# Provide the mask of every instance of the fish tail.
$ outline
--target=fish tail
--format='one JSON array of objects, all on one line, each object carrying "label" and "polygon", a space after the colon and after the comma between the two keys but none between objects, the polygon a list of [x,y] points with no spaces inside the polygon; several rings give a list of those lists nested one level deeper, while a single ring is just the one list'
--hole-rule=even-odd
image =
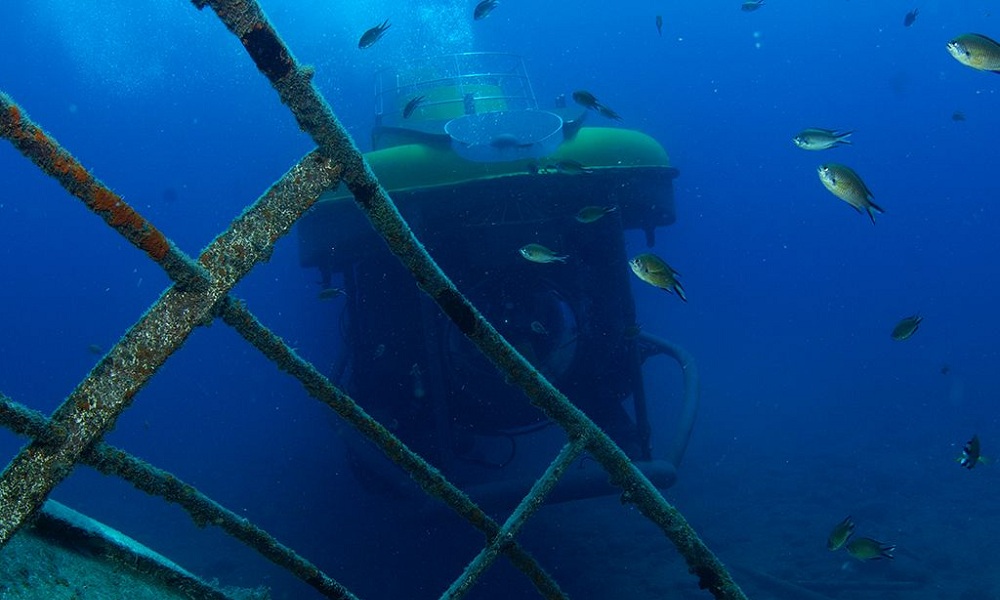
[{"label": "fish tail", "polygon": [[897,546],[889,544],[881,544],[879,549],[880,551],[879,558],[894,559],[894,552]]},{"label": "fish tail", "polygon": [[873,202],[869,200],[866,209],[866,211],[871,220],[874,225],[875,223],[875,213],[884,214],[885,211],[879,206]]},{"label": "fish tail", "polygon": [[849,137],[855,132],[852,131],[845,132],[835,132],[836,143],[841,144],[851,145],[852,144],[851,140],[847,139]]},{"label": "fish tail", "polygon": [[686,294],[683,288],[679,282],[675,282],[672,286],[673,289],[682,301],[687,302]]}]

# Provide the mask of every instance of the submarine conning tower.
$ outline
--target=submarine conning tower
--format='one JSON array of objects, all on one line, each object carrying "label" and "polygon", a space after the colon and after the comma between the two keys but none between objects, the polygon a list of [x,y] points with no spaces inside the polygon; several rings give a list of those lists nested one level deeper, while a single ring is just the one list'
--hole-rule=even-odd
[{"label": "submarine conning tower", "polygon": [[[584,121],[603,117],[558,98],[552,107],[539,108],[521,58],[510,54],[466,53],[432,58],[376,73],[374,149],[364,156],[420,240],[457,285],[524,357],[595,421],[636,460],[652,461],[640,363],[653,352],[641,349],[625,246],[625,231],[641,228],[651,244],[654,230],[675,221],[672,180],[678,175],[662,146],[645,133],[625,128],[587,125]],[[343,288],[341,321],[342,349],[333,377],[372,414],[453,478],[474,482],[498,478],[513,461],[520,439],[546,430],[547,419],[487,361],[415,283],[342,187],[328,190],[299,225],[300,265],[320,270],[323,285]],[[542,244],[566,259],[542,265],[522,258],[518,249],[530,243]],[[586,205],[614,209],[595,222],[581,222],[575,215]],[[674,481],[673,465],[666,465],[656,482],[664,488]]]}]

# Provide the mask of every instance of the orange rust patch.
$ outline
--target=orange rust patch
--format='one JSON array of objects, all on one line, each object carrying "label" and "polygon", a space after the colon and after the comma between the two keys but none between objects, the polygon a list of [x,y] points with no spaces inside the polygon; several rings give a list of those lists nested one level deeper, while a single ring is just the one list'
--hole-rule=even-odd
[{"label": "orange rust patch", "polygon": [[165,257],[169,250],[169,243],[163,234],[153,227],[149,226],[148,230],[139,244],[141,249],[143,250],[155,260],[160,261]]},{"label": "orange rust patch", "polygon": [[7,110],[8,117],[11,121],[11,125],[13,129],[21,130],[21,112],[18,106],[12,104]]},{"label": "orange rust patch", "polygon": [[91,201],[91,205],[94,210],[111,212],[118,205],[119,201],[118,197],[112,192],[102,187],[95,187]]},{"label": "orange rust patch", "polygon": [[72,164],[70,170],[70,174],[78,183],[83,184],[87,182],[90,178],[89,172],[84,168],[78,164]]}]

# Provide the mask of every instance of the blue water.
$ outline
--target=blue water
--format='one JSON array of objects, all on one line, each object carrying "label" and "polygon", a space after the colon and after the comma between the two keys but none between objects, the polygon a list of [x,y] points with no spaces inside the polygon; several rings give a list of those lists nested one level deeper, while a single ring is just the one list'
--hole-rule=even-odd
[{"label": "blue water", "polygon": [[[417,57],[467,50],[522,54],[540,100],[587,88],[667,149],[681,174],[675,182],[677,223],[658,232],[655,250],[681,272],[689,303],[633,281],[642,328],[680,343],[697,357],[703,376],[703,409],[674,492],[680,505],[702,506],[730,492],[755,498],[751,513],[796,491],[813,496],[817,533],[803,530],[795,543],[819,548],[817,572],[841,566],[821,553],[826,530],[879,489],[912,490],[996,480],[995,470],[960,471],[952,462],[973,432],[983,439],[984,454],[998,454],[997,307],[1000,303],[1000,258],[996,132],[1000,130],[1000,77],[959,65],[945,50],[946,41],[966,31],[1000,37],[996,4],[979,0],[866,3],[859,0],[770,1],[755,13],[740,12],[738,2],[539,2],[506,0],[483,22],[471,21],[472,3],[441,0],[335,2],[262,0],[262,5],[299,60],[316,66],[316,83],[363,150],[373,123],[372,71]],[[100,178],[192,256],[313,146],[235,40],[209,10],[199,12],[188,2],[8,0],[4,8],[0,87]],[[367,598],[376,596],[387,558],[343,563],[352,546],[393,556],[391,531],[374,541],[363,523],[379,525],[345,466],[338,421],[222,323],[196,331],[126,412],[107,440],[181,477],[267,529]],[[98,359],[87,346],[108,349],[169,284],[165,274],[4,142],[0,146],[0,392],[48,414],[68,395]],[[53,496],[109,523],[193,569],[229,584],[274,587],[275,597],[310,598],[313,593],[216,531],[195,529],[182,511],[80,467]],[[318,273],[300,268],[294,232],[234,290],[260,319],[325,372],[338,354],[338,319],[332,304],[316,301]],[[848,164],[862,176],[885,211],[874,225],[823,189],[815,168],[830,161]],[[852,146],[813,154],[794,147],[790,138],[806,126],[855,131]],[[877,526],[889,534],[928,526],[904,510],[884,510]],[[715,516],[713,541],[723,545],[747,519],[736,512]],[[888,334],[898,319],[916,312],[925,319],[913,339],[895,343]],[[364,52],[355,47],[361,32],[387,18],[393,25],[383,40]],[[651,377],[676,387],[673,366],[663,362]],[[24,441],[2,432],[0,448],[10,458]],[[987,500],[958,490],[963,509],[973,512]],[[414,583],[414,597],[435,597],[444,588]],[[447,544],[429,534],[421,549],[446,554]],[[835,466],[849,473],[832,485],[822,474]],[[653,444],[666,447],[671,427],[657,429]],[[640,236],[629,236],[629,255],[645,250]],[[670,556],[668,543],[647,527],[645,533]],[[919,5],[915,25],[903,28],[903,15]],[[928,500],[931,515],[955,510]],[[664,16],[662,37],[653,26],[656,13]]]}]

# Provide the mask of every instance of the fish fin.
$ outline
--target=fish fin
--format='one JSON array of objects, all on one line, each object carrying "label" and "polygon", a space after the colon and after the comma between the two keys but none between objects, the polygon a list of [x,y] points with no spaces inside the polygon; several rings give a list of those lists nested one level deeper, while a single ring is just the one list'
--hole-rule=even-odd
[{"label": "fish fin", "polygon": [[686,303],[687,299],[686,294],[683,288],[679,282],[675,282],[672,287],[677,294],[680,299]]},{"label": "fish fin", "polygon": [[885,211],[879,206],[869,200],[868,205],[866,211],[871,220],[874,225],[875,223],[875,213],[884,214]]}]

